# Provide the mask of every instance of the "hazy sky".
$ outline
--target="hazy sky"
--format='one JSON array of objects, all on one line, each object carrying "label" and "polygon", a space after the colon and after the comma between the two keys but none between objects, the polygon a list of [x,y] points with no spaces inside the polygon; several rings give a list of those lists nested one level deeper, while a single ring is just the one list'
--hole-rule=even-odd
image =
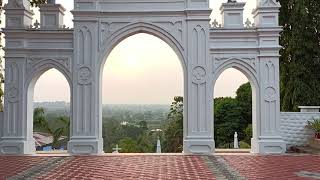
[{"label": "hazy sky", "polygon": [[[183,95],[183,77],[182,68],[179,60],[174,51],[163,41],[153,36],[146,34],[136,34],[122,41],[111,53],[108,58],[104,68],[103,79],[103,90],[102,92],[103,104],[167,104],[171,103],[174,96]],[[40,77],[36,84],[34,98],[35,101],[69,101],[70,97],[70,91],[69,86],[65,78],[56,70],[49,70]],[[236,89],[242,84],[248,81],[246,77],[238,71],[233,69],[227,69],[220,77],[217,81],[215,88],[215,97],[228,96],[235,96]],[[210,0],[210,6],[213,10],[212,19],[216,19],[221,23],[221,17],[219,9],[222,2],[226,2],[228,0]],[[247,0],[245,11],[245,19],[248,18],[252,19],[251,11],[255,6],[255,0]],[[63,4],[69,12],[73,8],[73,0],[55,0],[59,3]],[[67,26],[72,27],[72,17],[71,13],[66,13],[65,22]],[[242,2],[246,2],[246,0],[237,0]]]}]

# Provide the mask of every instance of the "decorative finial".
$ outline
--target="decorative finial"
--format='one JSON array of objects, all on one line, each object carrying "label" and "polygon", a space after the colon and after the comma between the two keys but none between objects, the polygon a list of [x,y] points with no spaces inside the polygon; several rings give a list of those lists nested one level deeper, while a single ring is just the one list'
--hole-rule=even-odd
[{"label": "decorative finial", "polygon": [[55,4],[55,0],[47,0],[47,3],[50,4]]},{"label": "decorative finial", "polygon": [[215,18],[214,21],[212,23],[212,27],[214,28],[218,28],[219,26],[219,24]]},{"label": "decorative finial", "polygon": [[254,28],[255,26],[255,24],[250,21],[248,17],[245,23],[245,28]]},{"label": "decorative finial", "polygon": [[245,23],[246,28],[250,28],[252,23],[251,22],[249,19],[248,17]]},{"label": "decorative finial", "polygon": [[35,24],[34,22],[34,27],[35,29],[39,29],[40,28],[40,24],[38,20],[36,20]]},{"label": "decorative finial", "polygon": [[234,0],[228,0],[227,4],[228,3],[236,3],[238,1]]}]

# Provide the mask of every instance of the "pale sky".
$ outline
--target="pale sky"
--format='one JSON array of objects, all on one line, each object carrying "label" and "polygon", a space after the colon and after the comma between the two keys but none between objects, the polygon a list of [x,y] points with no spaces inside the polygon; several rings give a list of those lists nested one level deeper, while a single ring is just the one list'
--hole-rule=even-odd
[{"label": "pale sky", "polygon": [[[174,51],[164,42],[158,38],[147,34],[136,34],[124,40],[116,46],[109,56],[105,65],[103,75],[102,100],[104,104],[170,104],[174,96],[183,95],[183,74],[180,62]],[[40,77],[36,84],[34,94],[34,101],[70,101],[70,89],[68,83],[61,73],[56,70],[49,70]],[[244,75],[235,69],[228,69],[218,78],[215,88],[215,97],[235,96],[235,92],[240,85],[248,81]],[[216,19],[221,23],[221,17],[219,9],[222,2],[226,2],[228,0],[210,0],[210,6],[213,10],[212,19]],[[244,14],[244,20],[249,17],[252,20],[251,10],[255,7],[255,0],[237,0],[243,2],[247,2]],[[68,11],[73,9],[73,0],[55,0],[62,4]],[[65,16],[65,24],[72,28],[72,15],[68,12]],[[39,18],[37,14],[36,18]]]}]

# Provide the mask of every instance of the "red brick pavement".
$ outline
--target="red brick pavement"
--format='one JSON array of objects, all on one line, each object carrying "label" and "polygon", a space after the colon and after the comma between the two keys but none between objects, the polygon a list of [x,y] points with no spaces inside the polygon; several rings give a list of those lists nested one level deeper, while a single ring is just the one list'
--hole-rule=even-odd
[{"label": "red brick pavement", "polygon": [[[311,179],[313,178],[299,177],[296,173],[304,171],[316,173],[320,174],[320,156],[305,155],[297,156],[288,155],[286,156],[249,156],[251,155],[243,156],[234,156],[224,156],[224,158],[228,163],[232,167],[236,170],[243,176],[249,179],[253,179],[255,180],[259,179],[278,180],[288,180]],[[320,179],[319,174],[317,179]]]},{"label": "red brick pavement", "polygon": [[215,179],[212,173],[201,159],[200,157],[196,156],[145,156],[139,155],[137,156],[111,156],[89,157],[77,157],[61,165],[57,168],[42,176],[38,179],[48,180],[57,179],[106,179],[111,180],[126,179],[137,179],[141,180],[156,179],[160,179],[164,180],[168,179],[177,180],[186,180],[188,179],[193,180],[200,179],[198,180]]},{"label": "red brick pavement", "polygon": [[[206,158],[199,156],[167,155],[127,155],[109,156],[97,156],[59,157],[63,160],[54,162],[52,157],[31,156],[26,156],[16,157],[12,156],[8,157],[0,157],[0,180],[14,176],[18,179],[23,179],[28,176],[31,179],[51,180],[56,179],[104,179],[111,180],[126,179],[124,180],[137,179],[142,180],[155,179],[168,180],[166,179],[179,180],[185,180],[190,179],[195,180],[210,179],[215,179],[215,176],[220,177],[234,177],[230,179],[238,179],[242,177],[249,179],[283,180],[287,179],[291,180],[300,179],[312,179],[296,175],[300,172],[314,173],[315,178],[320,179],[320,156],[307,155],[299,156],[288,155],[280,156],[265,156],[243,155],[229,155]],[[209,167],[208,162],[214,162]],[[219,159],[225,159],[224,163]],[[215,162],[213,159],[219,160]]]},{"label": "red brick pavement", "polygon": [[47,157],[39,157],[21,156],[17,156],[19,157],[14,156],[10,156],[4,157],[6,156],[0,156],[0,180],[2,180],[15,175],[24,171],[42,162],[47,160]]}]

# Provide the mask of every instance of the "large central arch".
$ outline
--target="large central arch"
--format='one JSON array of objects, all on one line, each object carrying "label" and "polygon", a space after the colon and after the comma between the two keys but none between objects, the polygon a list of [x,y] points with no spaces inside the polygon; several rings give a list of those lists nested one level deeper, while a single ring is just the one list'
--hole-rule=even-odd
[{"label": "large central arch", "polygon": [[[186,79],[187,81],[187,66],[185,58],[185,55],[183,51],[183,46],[168,32],[160,27],[157,26],[150,23],[140,22],[136,22],[138,23],[133,23],[126,26],[122,28],[115,33],[110,36],[108,45],[106,46],[99,56],[99,62],[100,62],[99,66],[100,68],[98,72],[98,76],[100,77],[99,81],[100,87],[100,92],[99,90],[100,97],[102,96],[101,87],[102,89],[102,77],[104,65],[106,62],[112,50],[121,42],[125,39],[133,35],[140,33],[144,33],[152,35],[164,41],[165,42],[173,49],[180,61],[181,66],[183,70],[184,97],[187,97],[186,84],[187,84]],[[99,104],[103,104],[101,102],[102,97],[98,99],[100,100]],[[188,106],[184,106],[185,109]],[[186,117],[186,114],[183,115]]]},{"label": "large central arch", "polygon": [[114,33],[109,37],[107,37],[108,41],[108,44],[104,47],[99,59],[101,63],[102,68],[108,56],[114,47],[123,40],[135,34],[142,33],[150,34],[159,38],[168,44],[175,52],[179,58],[181,62],[181,64],[183,68],[184,74],[186,71],[186,65],[185,54],[183,48],[183,47],[179,41],[167,31],[164,29],[151,23],[143,22],[138,22],[134,23],[131,23],[121,28]]},{"label": "large central arch", "polygon": [[[210,70],[208,54],[209,18],[210,10],[207,2],[200,3],[202,8],[195,11],[184,11],[185,4],[173,2],[159,2],[159,9],[155,9],[154,2],[146,2],[147,10],[137,9],[128,10],[119,6],[111,10],[107,7],[99,12],[93,12],[83,11],[89,7],[76,6],[82,2],[75,1],[75,7],[80,7],[75,9],[74,14],[75,21],[74,36],[74,47],[73,88],[74,99],[73,104],[73,119],[77,119],[72,126],[72,135],[68,150],[73,154],[86,153],[102,153],[102,126],[101,89],[103,66],[108,56],[114,47],[125,38],[138,33],[145,33],[150,34],[159,38],[168,44],[175,52],[179,58],[183,69],[184,79],[184,152],[188,153],[210,153],[214,151],[213,126],[208,108],[197,108],[200,107],[209,107],[201,105],[211,103],[206,98],[209,88]],[[176,7],[168,11],[168,7]],[[108,4],[108,1],[98,2]],[[112,2],[111,6],[118,3]],[[93,18],[88,20],[88,16]],[[129,4],[134,2],[128,1]]]},{"label": "large central arch", "polygon": [[[133,23],[126,26],[122,28],[115,33],[110,36],[108,45],[104,49],[101,53],[99,59],[100,64],[100,68],[98,72],[99,82],[99,101],[100,106],[99,115],[100,122],[102,123],[102,84],[103,70],[105,66],[106,61],[108,61],[108,58],[113,49],[121,42],[125,39],[131,36],[141,33],[149,34],[154,36],[160,39],[169,45],[173,51],[174,51],[178,58],[183,71],[183,97],[187,97],[187,81],[186,83],[187,77],[187,67],[184,53],[183,48],[180,44],[174,37],[170,35],[170,33],[160,27],[157,26],[150,23],[140,22],[136,22],[138,23]],[[188,108],[187,107],[187,99],[188,98],[184,98],[184,109]],[[187,115],[184,110],[184,116],[185,118]],[[184,117],[184,125],[186,124]],[[187,128],[183,127],[184,131]]]}]

